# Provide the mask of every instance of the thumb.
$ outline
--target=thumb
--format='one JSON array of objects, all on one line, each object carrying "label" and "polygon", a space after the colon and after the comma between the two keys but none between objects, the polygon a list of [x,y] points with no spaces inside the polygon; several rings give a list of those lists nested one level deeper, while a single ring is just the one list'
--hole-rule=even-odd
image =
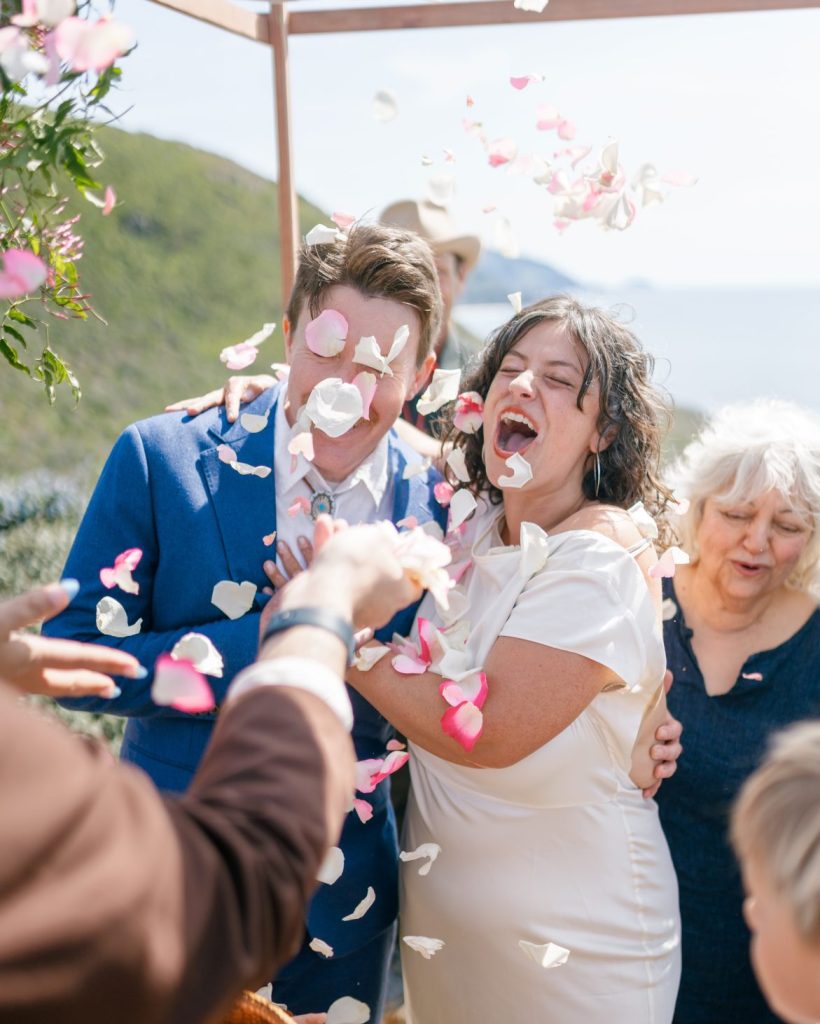
[{"label": "thumb", "polygon": [[25,593],[19,596],[0,603],[0,635],[6,636],[13,631],[53,617],[65,608],[76,594],[79,588],[78,581],[71,579],[65,579],[58,583],[54,583]]},{"label": "thumb", "polygon": [[667,669],[664,675],[663,681],[663,685],[665,694],[668,694],[670,690],[674,680],[672,673]]}]

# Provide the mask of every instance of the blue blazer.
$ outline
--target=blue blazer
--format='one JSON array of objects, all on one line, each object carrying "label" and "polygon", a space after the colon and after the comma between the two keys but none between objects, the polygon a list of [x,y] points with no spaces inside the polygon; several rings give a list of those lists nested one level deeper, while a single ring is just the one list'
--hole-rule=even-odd
[{"label": "blue blazer", "polygon": [[[80,592],[66,611],[45,625],[45,634],[104,643],[130,651],[150,670],[159,655],[170,650],[185,633],[195,630],[208,636],[224,658],[224,677],[208,679],[219,704],[232,678],[256,657],[260,611],[267,599],[260,591],[268,582],[261,565],[271,554],[261,538],[276,529],[275,473],[264,479],[236,474],[218,459],[217,445],[228,443],[245,464],[269,464],[274,450],[273,430],[278,387],[259,396],[246,410],[259,415],[271,410],[267,429],[254,434],[226,421],[223,408],[192,418],[167,413],[132,425],[119,437],[102,472],[68,558],[65,574],[80,580]],[[387,783],[366,798],[374,805],[374,817],[363,825],[354,813],[349,814],[339,843],[345,853],[345,870],[334,886],[321,885],[309,908],[308,931],[330,943],[338,956],[357,949],[393,922],[397,913],[397,842]],[[121,757],[143,768],[162,791],[181,792],[188,786],[211,735],[215,714],[191,715],[155,705],[150,698],[152,675],[143,681],[119,680],[123,695],[113,701],[90,698],[63,702],[68,708],[128,715]],[[444,525],[445,512],[435,500],[431,489],[438,477],[428,472],[403,480],[404,466],[419,459],[390,432],[389,463],[393,481],[393,522],[413,514],[421,524],[433,518]],[[351,690],[355,719],[353,735],[358,759],[382,756],[393,729],[371,705]],[[224,579],[252,581],[259,589],[253,609],[237,620],[230,620],[210,602],[214,584]],[[144,555],[134,575],[140,584],[139,596],[104,589],[98,575],[123,549],[141,547]],[[110,593],[126,608],[129,624],[142,617],[141,633],[121,639],[101,635],[96,629],[95,610],[100,598]],[[417,605],[400,612],[377,636],[409,633]],[[342,923],[372,885],[377,893],[375,904],[361,920]]]}]

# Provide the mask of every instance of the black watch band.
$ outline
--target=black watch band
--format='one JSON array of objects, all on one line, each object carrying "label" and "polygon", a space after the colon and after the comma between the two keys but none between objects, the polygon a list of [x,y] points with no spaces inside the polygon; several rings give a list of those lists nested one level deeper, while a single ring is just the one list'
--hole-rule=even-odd
[{"label": "black watch band", "polygon": [[273,635],[296,626],[307,626],[323,629],[335,635],[346,647],[348,656],[348,664],[352,663],[355,651],[354,633],[351,624],[340,616],[319,607],[305,607],[281,611],[273,614],[265,627],[260,643],[260,647]]}]

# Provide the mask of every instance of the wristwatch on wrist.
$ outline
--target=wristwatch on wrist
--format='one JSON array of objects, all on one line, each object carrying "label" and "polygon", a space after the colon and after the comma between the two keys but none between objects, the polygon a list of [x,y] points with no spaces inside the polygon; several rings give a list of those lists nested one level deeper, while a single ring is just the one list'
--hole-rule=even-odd
[{"label": "wristwatch on wrist", "polygon": [[265,627],[260,643],[260,648],[271,636],[297,626],[308,626],[325,630],[336,636],[347,649],[348,664],[352,664],[355,651],[354,633],[351,624],[342,617],[324,609],[316,607],[304,607],[280,611],[273,614]]}]

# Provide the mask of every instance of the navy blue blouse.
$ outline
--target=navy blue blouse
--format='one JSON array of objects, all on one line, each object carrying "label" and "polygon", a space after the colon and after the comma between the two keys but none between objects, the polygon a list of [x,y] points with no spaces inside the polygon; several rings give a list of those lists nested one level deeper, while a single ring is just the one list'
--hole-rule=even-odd
[{"label": "navy blue blouse", "polygon": [[678,612],[663,624],[668,666],[675,678],[668,699],[670,710],[684,724],[683,751],[676,774],[661,785],[657,798],[660,815],[678,877],[682,920],[682,977],[674,1024],[767,1024],[781,1020],[769,1010],[755,980],[749,958],[749,934],[742,917],[743,892],[739,870],[728,842],[728,812],[740,786],[761,761],[771,733],[796,721],[820,715],[820,610],[816,610],[802,628],[777,648],[752,655],[743,666],[737,682],[727,694],[709,697],[691,645],[692,630],[687,627],[670,579],[665,581],[665,596],[674,602]]}]

